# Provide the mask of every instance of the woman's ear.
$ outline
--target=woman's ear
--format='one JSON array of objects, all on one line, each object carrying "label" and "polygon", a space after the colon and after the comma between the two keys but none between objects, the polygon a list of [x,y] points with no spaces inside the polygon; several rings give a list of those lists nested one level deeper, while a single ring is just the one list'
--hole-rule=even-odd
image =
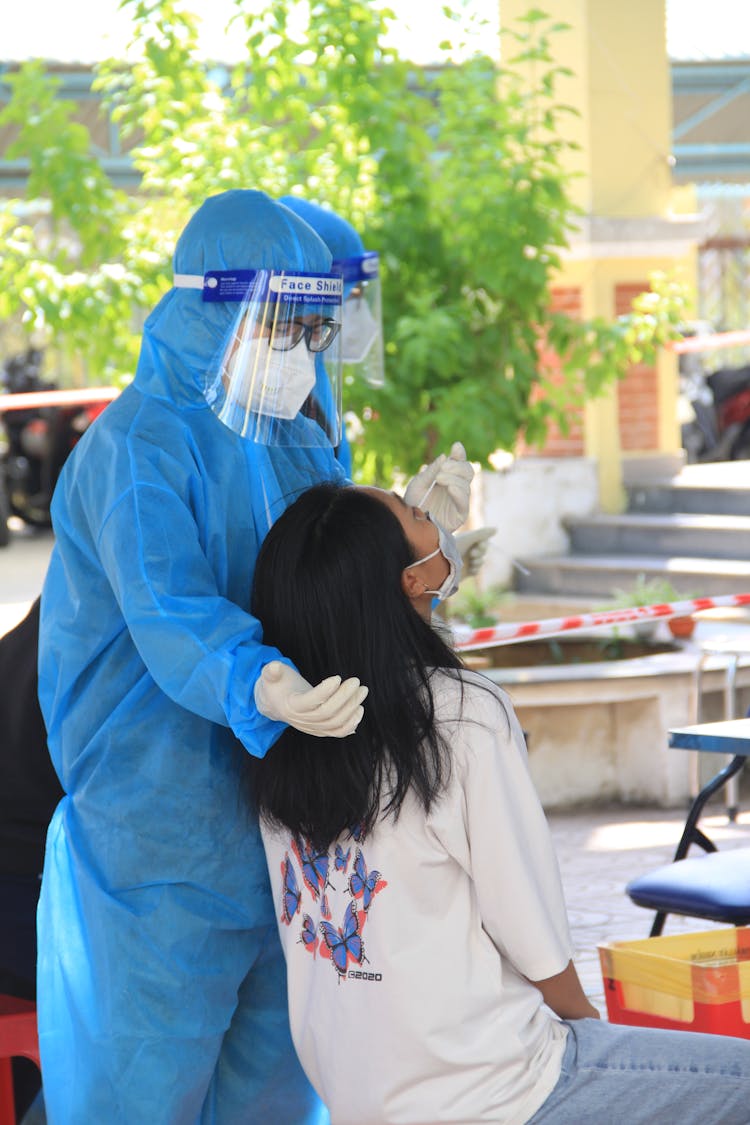
[{"label": "woman's ear", "polygon": [[415,600],[424,595],[424,584],[420,579],[413,568],[406,568],[401,573],[401,583],[402,589],[406,596],[411,600]]}]

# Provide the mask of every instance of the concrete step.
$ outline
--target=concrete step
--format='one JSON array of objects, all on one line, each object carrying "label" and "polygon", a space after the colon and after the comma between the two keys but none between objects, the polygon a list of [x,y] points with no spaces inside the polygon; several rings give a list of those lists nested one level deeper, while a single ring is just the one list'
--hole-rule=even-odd
[{"label": "concrete step", "polygon": [[698,556],[719,559],[750,560],[750,515],[702,515],[667,512],[663,514],[645,513],[629,513],[621,515],[597,515],[581,518],[570,518],[564,522],[570,538],[571,552],[575,555],[633,555]]},{"label": "concrete step", "polygon": [[750,515],[750,460],[686,466],[672,476],[655,476],[650,479],[639,479],[631,472],[627,483],[628,507],[631,512],[679,512],[703,514]]},{"label": "concrete step", "polygon": [[616,588],[627,589],[633,586],[639,577],[668,579],[684,596],[716,596],[750,592],[750,561],[696,557],[648,555],[601,555],[581,556],[572,555],[519,560],[515,571],[515,586],[520,593],[609,599]]},{"label": "concrete step", "polygon": [[697,486],[657,483],[648,485],[629,486],[627,490],[629,511],[659,513],[679,512],[700,514],[707,513],[742,516],[750,514],[750,489],[738,488],[713,488],[709,486]]}]

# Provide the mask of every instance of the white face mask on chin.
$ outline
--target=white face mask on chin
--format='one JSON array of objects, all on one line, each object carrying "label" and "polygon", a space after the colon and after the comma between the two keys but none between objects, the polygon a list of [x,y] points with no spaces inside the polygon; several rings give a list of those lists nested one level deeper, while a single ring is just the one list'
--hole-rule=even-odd
[{"label": "white face mask on chin", "polygon": [[438,589],[425,589],[425,593],[434,596],[441,602],[453,595],[458,589],[462,571],[463,562],[454,537],[451,533],[447,531],[433,517],[427,516],[438,532],[438,547],[429,554],[411,564],[406,569],[419,565],[429,560],[440,553],[448,564],[449,572],[445,579]]},{"label": "white face mask on chin", "polygon": [[227,373],[229,377],[228,395],[255,413],[290,420],[296,416],[315,385],[315,357],[308,350],[303,340],[291,350],[277,351],[271,348],[266,338],[253,338],[242,345],[233,358]]}]

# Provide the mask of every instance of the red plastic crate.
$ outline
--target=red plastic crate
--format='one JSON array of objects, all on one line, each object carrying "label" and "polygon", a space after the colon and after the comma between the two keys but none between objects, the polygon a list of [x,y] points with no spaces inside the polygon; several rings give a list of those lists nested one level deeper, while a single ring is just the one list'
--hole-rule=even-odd
[{"label": "red plastic crate", "polygon": [[750,926],[602,944],[599,950],[608,1016],[611,1023],[698,1031],[750,1038]]}]

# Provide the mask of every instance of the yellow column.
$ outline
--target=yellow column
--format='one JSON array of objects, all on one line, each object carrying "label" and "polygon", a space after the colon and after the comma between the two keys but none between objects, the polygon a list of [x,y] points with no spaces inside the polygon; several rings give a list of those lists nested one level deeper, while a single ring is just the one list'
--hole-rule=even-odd
[{"label": "yellow column", "polygon": [[600,504],[604,511],[616,513],[624,510],[626,498],[622,478],[619,433],[619,407],[617,387],[613,386],[600,396],[586,403],[584,414],[586,456],[597,460]]},{"label": "yellow column", "polygon": [[[566,137],[580,148],[568,156],[568,167],[583,176],[572,186],[573,200],[587,212],[611,217],[664,215],[668,207],[671,188],[670,163],[671,129],[671,80],[666,45],[665,0],[545,0],[543,7],[553,21],[568,24],[570,29],[553,35],[552,50],[556,64],[571,69],[572,76],[557,78],[558,100],[575,108],[578,116],[565,119]],[[529,8],[528,0],[499,0],[502,27],[527,27],[517,21]],[[529,68],[529,81],[539,81],[538,63]],[[508,44],[500,49],[511,54]]]}]

